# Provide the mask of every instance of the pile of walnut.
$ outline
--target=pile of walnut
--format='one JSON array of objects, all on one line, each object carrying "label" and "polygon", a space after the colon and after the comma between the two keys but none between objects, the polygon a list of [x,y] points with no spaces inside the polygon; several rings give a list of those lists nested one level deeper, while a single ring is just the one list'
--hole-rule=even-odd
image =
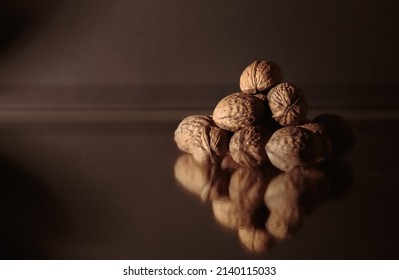
[{"label": "pile of walnut", "polygon": [[341,156],[350,151],[354,143],[354,136],[350,126],[344,119],[336,115],[324,114],[317,117],[311,121],[307,120],[308,104],[303,91],[291,83],[283,82],[283,75],[279,67],[273,62],[265,60],[254,62],[244,70],[240,78],[240,86],[241,92],[231,94],[223,98],[216,106],[211,116],[201,115],[189,116],[181,122],[175,132],[174,139],[179,149],[192,155],[197,162],[201,164],[216,163],[229,154],[238,165],[251,167],[260,166],[269,162],[277,168],[283,171],[288,171],[298,167],[310,166],[332,157]]}]

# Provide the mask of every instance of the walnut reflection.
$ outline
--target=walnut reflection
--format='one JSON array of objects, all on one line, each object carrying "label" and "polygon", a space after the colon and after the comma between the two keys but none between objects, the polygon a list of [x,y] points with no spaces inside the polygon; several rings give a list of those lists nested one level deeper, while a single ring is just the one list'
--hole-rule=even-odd
[{"label": "walnut reflection", "polygon": [[190,192],[199,196],[201,200],[205,201],[214,199],[220,197],[225,197],[228,193],[228,183],[229,177],[217,164],[199,164],[191,154],[184,154],[179,157],[174,166],[175,176],[176,180],[180,183],[180,185]]},{"label": "walnut reflection", "polygon": [[263,169],[259,168],[238,168],[231,176],[228,188],[228,196],[220,198],[214,199],[212,203],[213,212],[216,220],[221,224],[232,229],[249,228],[258,227],[258,225],[263,225],[267,215],[267,210],[263,201],[263,195],[268,183],[272,177],[270,173]]},{"label": "walnut reflection", "polygon": [[270,214],[265,224],[268,231],[272,236],[278,239],[290,238],[294,232],[300,228],[303,222],[305,215],[311,213],[320,205],[321,201],[319,191],[328,188],[329,183],[328,176],[325,172],[321,171],[316,168],[297,168],[279,175],[272,179],[264,195],[265,203],[270,212]]},{"label": "walnut reflection", "polygon": [[178,159],[175,165],[175,177],[184,188],[198,195],[201,199],[210,201],[214,215],[216,221],[223,226],[237,231],[240,242],[248,250],[254,252],[263,252],[285,239],[292,237],[301,227],[306,219],[311,214],[326,201],[344,196],[353,185],[353,173],[349,164],[339,159],[325,161],[313,167],[299,168],[286,172],[281,172],[270,166],[265,166],[257,168],[249,168],[239,167],[227,157],[220,164],[202,165],[195,162],[191,155],[185,154]]},{"label": "walnut reflection", "polygon": [[265,223],[268,217],[269,212],[264,202],[264,194],[270,181],[279,172],[275,169],[269,168],[245,168],[241,167],[234,170],[231,176],[229,186],[229,196],[222,199],[217,199],[211,202],[215,218],[219,223],[227,227],[237,230],[240,241],[248,250],[256,252],[262,252],[268,249],[271,243],[271,236],[265,227]]},{"label": "walnut reflection", "polygon": [[312,168],[298,168],[281,174],[275,177],[270,183],[265,193],[265,203],[270,212],[266,225],[268,232],[277,240],[279,240],[291,237],[302,225],[306,216],[312,213],[323,203],[329,200],[340,198],[347,194],[352,187],[354,182],[353,170],[347,162],[341,159],[334,159],[325,161]]}]

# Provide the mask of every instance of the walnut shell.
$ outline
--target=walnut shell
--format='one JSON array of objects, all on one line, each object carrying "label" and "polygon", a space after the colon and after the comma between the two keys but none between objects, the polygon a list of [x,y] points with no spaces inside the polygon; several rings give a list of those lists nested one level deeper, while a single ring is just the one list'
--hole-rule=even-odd
[{"label": "walnut shell", "polygon": [[269,131],[263,127],[259,126],[249,126],[240,130],[233,135],[230,140],[229,149],[231,157],[239,164],[242,166],[246,166],[253,167],[262,165],[264,162],[269,161],[265,150],[265,146],[271,135]]},{"label": "walnut shell", "polygon": [[317,123],[307,123],[299,126],[306,129],[307,129],[311,131],[317,135],[320,139],[322,144],[321,157],[317,160],[320,161],[325,160],[331,157],[332,149],[332,143],[329,131],[328,130],[324,125]]},{"label": "walnut shell", "polygon": [[212,164],[204,165],[197,162],[191,154],[182,154],[177,160],[174,167],[174,172],[176,180],[186,189],[192,193],[197,194],[203,201],[217,199],[228,195],[229,178],[221,169],[218,165]]},{"label": "walnut shell", "polygon": [[174,135],[174,139],[180,150],[187,152],[189,152],[193,142],[198,141],[194,136],[204,129],[208,130],[210,126],[215,125],[211,117],[203,115],[193,115],[187,117],[181,121],[176,130]]},{"label": "walnut shell", "polygon": [[246,67],[241,75],[240,80],[240,88],[242,92],[254,94],[259,92],[266,91],[275,85],[281,82],[283,78],[283,75],[278,65],[272,62],[265,60],[261,61],[256,61]]},{"label": "walnut shell", "polygon": [[283,126],[296,125],[302,122],[306,117],[308,109],[308,105],[304,93],[300,89],[294,86],[287,83],[281,83],[272,88],[267,95],[272,116],[279,124]]},{"label": "walnut shell", "polygon": [[239,92],[228,95],[223,98],[216,106],[213,112],[213,119],[217,126],[221,128],[226,130],[235,132],[245,127],[253,124],[257,122],[262,117],[263,113],[263,105],[262,101],[252,95]]},{"label": "walnut shell", "polygon": [[196,161],[203,163],[216,162],[219,158],[223,157],[228,150],[228,146],[230,137],[227,131],[221,129],[215,125],[211,117],[200,115],[193,115],[185,118],[178,126],[174,134],[174,139],[179,149],[193,155]]},{"label": "walnut shell", "polygon": [[209,138],[211,150],[212,150],[213,154],[219,157],[224,157],[228,151],[229,147],[228,145],[230,140],[230,137],[227,131],[215,126],[211,126],[209,133]]},{"label": "walnut shell", "polygon": [[320,157],[322,145],[320,139],[312,132],[304,128],[299,127],[287,126],[276,131],[269,140],[266,145],[266,151],[271,163],[280,170],[287,171],[297,167],[312,165],[317,162]]}]

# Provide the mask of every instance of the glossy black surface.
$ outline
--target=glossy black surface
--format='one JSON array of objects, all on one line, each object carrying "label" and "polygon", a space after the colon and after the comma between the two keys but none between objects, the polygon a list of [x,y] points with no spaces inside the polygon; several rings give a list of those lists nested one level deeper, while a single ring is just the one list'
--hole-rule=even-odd
[{"label": "glossy black surface", "polygon": [[[317,191],[317,195],[306,196],[301,202],[307,210],[301,227],[294,231],[291,237],[276,242],[261,252],[251,252],[241,242],[236,230],[224,226],[215,218],[211,202],[185,189],[175,177],[175,164],[181,155],[173,141],[173,133],[182,116],[188,113],[196,114],[200,109],[185,110],[183,106],[169,110],[153,109],[150,114],[137,115],[134,109],[91,110],[87,108],[81,110],[39,109],[25,109],[14,104],[12,110],[3,109],[0,127],[0,257],[4,259],[235,259],[399,259],[399,226],[396,218],[399,213],[398,163],[399,153],[397,147],[399,140],[398,121],[395,107],[390,106],[390,115],[371,107],[342,111],[339,106],[329,110],[345,116],[353,127],[357,138],[355,148],[341,160],[341,168],[327,192]],[[312,107],[312,116],[325,109]],[[204,105],[200,113],[212,110]],[[268,217],[266,213],[257,215],[264,219]],[[226,190],[222,190],[219,195],[226,195]]]}]

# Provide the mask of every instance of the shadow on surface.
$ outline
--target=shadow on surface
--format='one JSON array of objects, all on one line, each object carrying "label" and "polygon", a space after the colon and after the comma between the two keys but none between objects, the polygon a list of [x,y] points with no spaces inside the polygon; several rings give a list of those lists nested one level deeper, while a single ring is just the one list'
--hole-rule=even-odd
[{"label": "shadow on surface", "polygon": [[41,181],[29,172],[3,156],[0,156],[0,211],[1,215],[0,230],[0,259],[49,259],[50,257],[46,251],[45,244],[53,238],[62,234],[66,231],[67,225],[66,213],[57,199]]}]

